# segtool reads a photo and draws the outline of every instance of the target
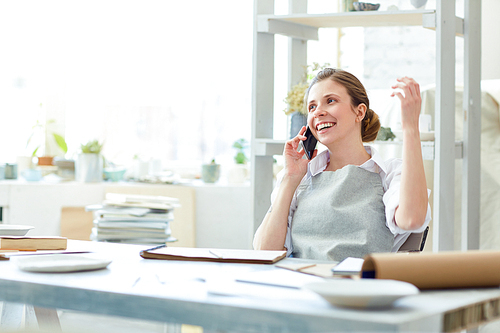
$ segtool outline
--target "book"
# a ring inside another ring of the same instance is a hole
[[[144,245],[160,245],[164,247],[165,243],[175,242],[178,240],[175,238],[171,236],[165,239],[147,238],[122,239],[92,239],[94,240],[102,242],[117,243],[129,244]]]
[[[110,221],[127,222],[136,222],[140,221],[147,222],[168,222],[173,221],[173,213],[167,214],[149,214],[139,217],[130,216],[124,215],[122,216],[110,214],[96,214],[96,220],[100,222]]]
[[[123,239],[146,238],[154,238],[167,239],[171,234],[169,229],[157,231],[141,230],[114,229],[110,230],[93,228],[91,235],[92,239],[109,239]]]
[[[171,210],[176,207],[180,207],[179,201],[177,198],[173,198],[164,196],[138,195],[127,194],[111,193],[107,193],[104,201],[104,205],[122,207],[146,208],[153,209],[167,210]]]
[[[161,222],[144,222],[136,221],[132,222],[108,221],[104,221],[94,220],[94,225],[99,229],[115,229],[138,230],[146,230],[157,231],[170,229],[169,223]]]
[[[164,196],[140,195],[127,194],[115,193],[106,193],[106,200],[117,202],[128,203],[143,203],[145,202],[150,203],[171,204],[175,206],[179,206],[179,201],[177,198],[173,198]]]
[[[2,236],[0,239],[0,250],[26,250],[30,251],[37,250],[65,250],[67,247],[67,238],[54,236],[48,237],[44,237],[34,236],[30,237],[22,236]]]
[[[166,212],[171,210],[178,206],[168,203],[164,203],[136,202],[122,202],[110,200],[105,200],[104,199],[103,204],[109,206],[124,207],[145,208],[153,209],[158,210],[162,210]]]
[[[189,261],[231,262],[236,263],[265,264],[272,264],[282,259],[286,256],[286,251],[253,250],[231,249],[192,248],[180,247],[171,247],[161,246],[139,252],[142,258],[149,259],[176,260]]]

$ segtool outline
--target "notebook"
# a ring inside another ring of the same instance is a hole
[[[286,256],[286,251],[247,250],[237,249],[222,249],[200,248],[176,247],[168,247],[164,245],[139,252],[142,258],[149,259],[173,260],[192,261],[228,262],[237,263],[266,264],[274,263],[282,259]]]

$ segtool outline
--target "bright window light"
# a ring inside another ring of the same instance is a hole
[[[233,142],[241,138],[250,139],[253,6],[253,0],[235,1],[228,0],[206,1],[53,1],[12,1],[0,3],[0,82],[1,100],[0,139],[2,143],[0,162],[13,162],[17,156],[32,153],[24,146],[38,118],[43,122],[54,118],[53,130],[65,135],[69,150],[67,156],[72,159],[82,143],[96,138],[104,142],[103,153],[107,159],[117,164],[127,164],[136,156],[146,159],[160,159],[165,163],[182,160],[200,162],[234,155]]]

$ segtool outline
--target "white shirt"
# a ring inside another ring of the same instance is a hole
[[[399,205],[401,175],[402,167],[402,160],[394,158],[384,161],[379,154],[373,147],[365,146],[366,151],[370,154],[371,158],[359,167],[372,172],[379,173],[381,178],[384,191],[383,202],[385,206],[386,224],[389,229],[395,237],[392,252],[396,252],[406,240],[411,233],[419,233],[424,231],[429,223],[431,218],[430,204],[429,203],[424,224],[418,229],[409,231],[399,228],[395,221],[395,213],[396,209]],[[330,159],[329,151],[325,150],[319,154],[309,162],[307,172],[301,182],[303,183],[326,169]],[[287,248],[287,256],[293,252],[293,247],[291,237],[291,225],[294,214],[297,208],[297,197],[300,190],[296,190],[292,199],[289,212],[287,232],[284,246]],[[277,177],[277,184],[271,195],[271,207],[274,202],[277,195],[278,189],[284,176],[284,172],[280,172]],[[427,193],[430,194],[430,189]]]

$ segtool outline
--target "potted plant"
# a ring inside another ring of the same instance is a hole
[[[248,143],[245,139],[241,138],[233,143],[232,147],[236,149],[237,153],[234,157],[235,164],[229,171],[228,175],[228,179],[229,183],[242,183],[246,181],[248,174],[248,170],[247,166],[248,158],[245,153],[245,149],[248,147]]]
[[[302,127],[307,125],[307,112],[304,99],[306,91],[311,81],[319,71],[331,65],[328,63],[321,65],[315,62],[313,64],[304,67],[304,73],[300,82],[294,85],[288,93],[284,101],[287,105],[287,107],[284,111],[286,115],[290,115],[291,117],[289,137],[292,138],[296,136]]]
[[[52,129],[56,122],[54,119],[50,119],[45,122],[43,122],[38,119],[36,123],[32,128],[32,131],[27,141],[26,149],[31,151],[29,158],[38,157],[38,165],[52,165],[53,157],[62,152],[65,156],[68,150],[67,144],[63,136],[56,132]],[[51,149],[49,148],[55,146],[59,151]]]
[[[75,177],[77,181],[84,182],[99,182],[103,180],[103,159],[100,153],[102,149],[103,144],[96,140],[91,140],[84,144],[81,145],[81,153],[79,153],[76,161],[75,170]]]
[[[211,163],[202,165],[202,180],[206,183],[214,183],[219,180],[220,174],[220,165],[215,162],[215,159],[211,159]]]

